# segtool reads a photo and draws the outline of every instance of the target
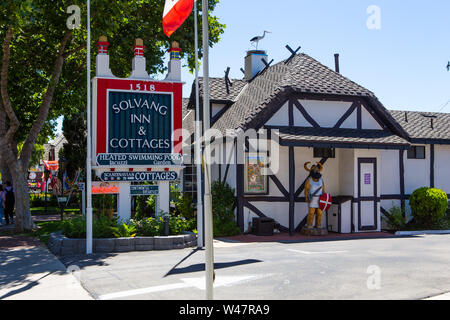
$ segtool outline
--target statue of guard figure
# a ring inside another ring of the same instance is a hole
[[[322,223],[322,211],[319,204],[320,197],[325,193],[325,186],[322,177],[321,173],[323,169],[323,165],[319,162],[314,165],[313,164],[309,170],[308,167],[310,162],[304,163],[304,169],[310,173],[305,185],[305,197],[308,204],[308,208],[307,225],[301,231],[302,234],[309,235],[326,235],[328,234],[327,230],[321,227]],[[313,228],[314,217],[315,219],[315,227]]]

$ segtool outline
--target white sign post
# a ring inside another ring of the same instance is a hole
[[[91,87],[90,74],[91,70],[90,61],[91,57],[90,44],[90,0],[87,0],[87,148],[86,171],[86,185],[87,189],[86,214],[86,254],[92,254],[93,250],[92,217],[92,203],[91,184],[92,180],[91,157],[91,124]]]

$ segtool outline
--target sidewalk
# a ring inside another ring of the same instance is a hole
[[[93,299],[81,286],[75,277],[80,273],[75,272],[74,275],[67,273],[66,268],[55,256],[48,251],[46,247],[35,238],[22,236],[0,236],[0,300],[8,299],[15,300],[89,300]]]

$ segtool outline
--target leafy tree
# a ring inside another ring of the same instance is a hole
[[[65,170],[71,180],[75,178],[76,171],[80,169],[84,170],[86,162],[86,122],[83,114],[78,113],[70,116],[66,116],[63,121],[63,134],[68,143],[64,143],[63,147],[60,151],[60,157],[64,157],[66,159]]]
[[[32,153],[39,135],[48,136],[55,127],[55,119],[61,115],[68,115],[85,112],[86,90],[86,0],[9,0],[0,2],[0,40],[2,38],[0,78],[0,149],[2,157],[2,172],[8,170],[12,178],[16,192],[16,231],[30,230],[32,226],[26,176]],[[94,53],[96,41],[100,35],[106,35],[110,44],[111,60],[111,69],[116,76],[125,77],[130,74],[134,39],[139,37],[144,39],[146,48],[147,70],[151,73],[166,71],[163,61],[170,44],[162,29],[162,16],[165,0],[123,0],[117,1],[93,0],[91,4],[91,15],[92,41],[89,45]],[[174,33],[170,40],[178,40],[191,70],[194,63],[194,42],[193,15]],[[80,28],[71,30],[67,28],[66,22],[70,15],[66,9],[72,5],[79,5],[81,14]],[[225,26],[219,23],[217,17],[210,16],[210,46],[218,42]],[[214,9],[219,0],[209,0],[209,11]],[[91,60],[92,70],[95,70],[95,54]],[[20,153],[17,148],[18,142],[24,142]]]

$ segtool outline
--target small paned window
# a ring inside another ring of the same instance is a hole
[[[335,158],[335,149],[333,148],[314,148],[313,152],[314,154],[314,158]]]
[[[410,159],[425,159],[425,146],[412,146],[407,152],[407,158]]]

